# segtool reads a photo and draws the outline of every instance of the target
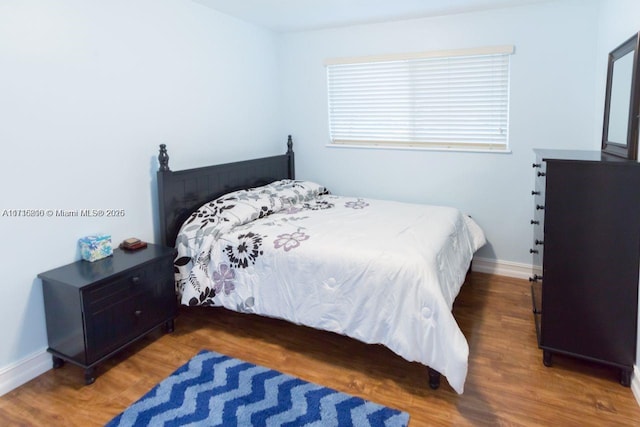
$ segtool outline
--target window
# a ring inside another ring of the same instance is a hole
[[[328,95],[330,135],[332,144],[395,147],[413,147],[472,150],[508,150],[509,57],[513,50],[512,45],[492,48],[427,53],[410,55],[333,60],[327,62]]]

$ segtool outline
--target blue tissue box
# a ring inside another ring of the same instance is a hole
[[[111,243],[111,236],[107,234],[95,234],[97,235],[86,236],[79,239],[79,245],[82,259],[92,262],[112,255],[113,251]]]

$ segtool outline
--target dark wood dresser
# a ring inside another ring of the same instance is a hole
[[[620,383],[628,387],[636,355],[639,263],[640,259],[640,163],[610,156],[595,151],[534,150],[537,158],[533,166],[536,176],[534,194],[534,213],[531,222],[534,228],[533,246],[530,250],[533,255],[533,265],[542,267],[542,274],[531,277],[533,307],[539,346],[543,351],[543,363],[551,367],[553,353],[568,355],[606,364],[621,369]]]
[[[67,361],[85,368],[85,384],[92,384],[96,379],[96,365],[163,324],[170,333],[173,329],[173,322],[178,311],[174,284],[173,262],[176,249],[149,244],[147,248],[132,252],[115,249],[112,256],[93,262],[81,260],[37,275],[42,281],[49,351],[53,356],[53,367],[57,368]]]

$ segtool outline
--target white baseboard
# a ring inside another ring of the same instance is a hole
[[[46,352],[46,349],[42,349],[18,361],[13,363],[6,367],[0,369],[0,396],[5,394],[33,379],[52,368],[52,359],[50,354]]]
[[[472,265],[472,271],[523,279],[527,279],[534,274],[542,275],[542,273],[539,267],[534,267],[530,264],[518,263],[498,260],[474,257]]]
[[[638,404],[639,406],[640,404],[640,369],[636,364],[634,367],[634,372],[632,376],[631,387],[633,393]]]

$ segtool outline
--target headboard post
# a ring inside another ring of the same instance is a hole
[[[158,156],[159,166],[157,173],[158,202],[159,208],[160,242],[163,246],[172,246],[173,244],[168,241],[167,231],[167,215],[165,207],[167,202],[166,195],[166,190],[165,177],[172,173],[168,165],[169,157],[165,144],[160,144],[160,148]]]
[[[159,163],[160,164],[159,171],[170,171],[169,164],[169,157],[166,149],[166,145],[164,144],[160,144],[160,148],[158,157]]]
[[[287,150],[286,154],[288,157],[289,176],[287,177],[290,179],[295,179],[295,167],[294,156],[293,145],[292,136],[288,134],[287,146]]]

